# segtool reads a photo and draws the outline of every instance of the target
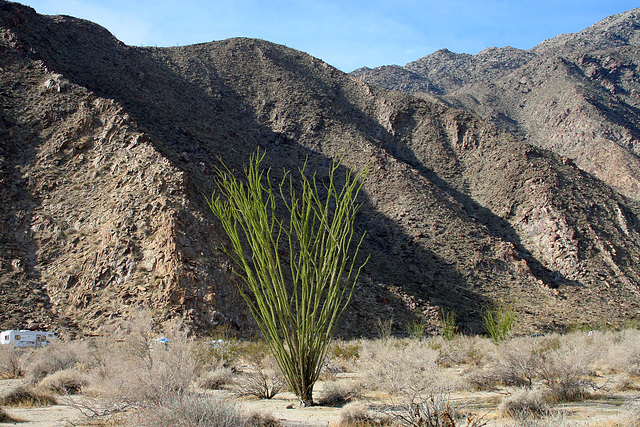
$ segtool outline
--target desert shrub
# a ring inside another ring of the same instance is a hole
[[[598,350],[571,340],[571,336],[564,336],[561,347],[539,350],[541,360],[538,369],[538,376],[548,388],[547,397],[550,401],[559,402],[579,401],[589,396],[589,389],[594,389],[594,382],[589,378],[592,373],[591,363],[594,359]]]
[[[492,309],[488,308],[483,309],[481,313],[481,317],[484,328],[494,342],[498,343],[508,338],[514,325],[515,319],[515,309],[511,306],[501,304]]]
[[[608,350],[603,356],[601,363],[603,365],[613,372],[624,372],[634,376],[640,376],[640,331],[628,329],[620,332],[607,334],[612,337],[608,346],[605,346]],[[601,348],[605,348],[601,343],[597,343]]]
[[[229,368],[223,367],[224,368],[217,369],[213,371],[209,371],[205,372],[202,376],[198,378],[197,385],[202,388],[212,390],[219,390],[224,388],[229,385],[233,384],[235,375],[233,370]]]
[[[496,353],[496,361],[493,374],[502,384],[512,386],[524,386],[531,389],[541,367],[542,360],[541,353],[534,338],[515,338],[502,344],[500,351]]]
[[[494,390],[499,382],[498,378],[495,374],[495,370],[491,367],[473,367],[463,372],[461,384],[461,389],[464,389],[474,391],[483,391]]]
[[[638,378],[634,377],[627,373],[623,373],[614,376],[611,388],[612,391],[622,392],[627,391],[636,391],[640,390],[640,384],[638,384]]]
[[[21,361],[21,357],[25,354],[27,350],[14,347],[13,345],[0,345],[0,378],[6,379],[23,377],[23,369]]]
[[[424,390],[437,383],[436,374],[436,360],[439,353],[428,346],[428,342],[393,339],[389,339],[386,343],[378,340],[363,342],[363,349],[359,363],[362,370],[366,372],[365,381],[368,388],[380,390],[393,394],[400,394],[411,393],[417,389]]]
[[[323,364],[323,369],[321,374],[321,378],[326,379],[335,379],[335,374],[346,372],[352,369],[359,359],[362,346],[358,341],[349,342],[340,340],[335,340],[330,347],[326,358]]]
[[[246,352],[246,343],[233,338],[225,339],[220,338],[212,341],[200,341],[194,344],[194,355],[200,365],[209,370],[214,370],[222,368],[234,368],[242,354]]]
[[[368,407],[362,402],[351,402],[343,407],[340,413],[340,418],[337,424],[337,427],[381,427],[393,425],[393,418],[388,415],[370,411]]]
[[[86,360],[88,352],[86,342],[82,341],[65,341],[59,338],[55,343],[39,348],[31,352],[26,362],[25,370],[27,375],[36,382],[56,372],[72,368],[77,364],[81,364]]]
[[[0,398],[0,405],[5,406],[21,406],[28,407],[57,405],[57,400],[53,396],[49,394],[28,386],[22,386],[11,390]]]
[[[335,340],[332,345],[329,352],[329,356],[338,359],[346,361],[355,361],[360,357],[361,345],[359,342],[347,342],[339,340]]]
[[[472,365],[481,366],[485,364],[487,359],[496,349],[491,345],[490,341],[485,338],[474,336],[456,335],[453,339],[447,340],[442,337],[435,337],[428,341],[428,346],[437,352],[437,357],[436,361],[439,367],[447,367],[457,365]]]
[[[551,409],[541,390],[519,390],[503,399],[498,409],[503,415],[507,415],[520,421],[532,418],[541,418],[551,414]]]
[[[350,381],[334,381],[330,382],[327,382],[317,403],[322,406],[326,406],[341,407],[352,401],[363,397],[362,388],[361,384]]]
[[[87,386],[89,382],[88,375],[77,370],[73,369],[66,369],[68,370],[58,371],[42,379],[38,384],[39,387],[52,393],[61,394],[77,394],[81,392],[82,388]]]
[[[204,397],[188,394],[170,396],[143,408],[139,409],[136,425],[148,427],[171,427],[175,426],[194,427],[238,427],[261,426],[274,426],[279,424],[271,417],[247,414],[241,407],[231,400],[208,396]]]
[[[235,391],[238,395],[245,396],[249,395],[254,396],[260,399],[271,399],[284,388],[285,384],[284,378],[277,366],[275,360],[264,353],[252,356],[252,362],[245,370],[235,381]]]
[[[103,333],[114,341],[117,336],[123,341],[107,347],[112,353],[102,358],[102,365],[97,375],[100,379],[92,382],[97,386],[90,391],[113,401],[125,402],[135,406],[147,402],[159,401],[163,396],[185,393],[197,375],[200,367],[193,351],[193,340],[188,337],[187,331],[181,319],[173,319],[161,325],[155,322],[148,311],[142,310],[134,317],[111,327]],[[162,335],[170,341],[163,343],[156,339]]]

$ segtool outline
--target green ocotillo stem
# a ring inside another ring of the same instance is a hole
[[[276,216],[276,196],[269,181],[269,173],[259,167],[265,155],[256,154],[251,157],[244,181],[236,179],[229,169],[219,170],[217,184],[219,194],[212,196],[208,203],[212,211],[219,219],[231,242],[231,249],[224,251],[235,261],[235,272],[245,281],[248,291],[240,291],[281,369],[288,384],[304,405],[313,405],[313,386],[317,380],[338,319],[350,301],[355,283],[363,265],[356,268],[355,261],[363,239],[353,243],[355,215],[359,208],[355,201],[369,172],[367,168],[355,174],[348,169],[341,189],[336,186],[336,175],[341,165],[335,162],[322,188],[327,197],[322,197],[314,174],[310,178],[302,167],[297,192],[291,174],[287,173],[278,188],[278,194],[289,214],[286,222]],[[288,246],[289,269],[285,272],[279,250],[283,246]]]

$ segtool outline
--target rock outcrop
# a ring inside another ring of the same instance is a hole
[[[0,2],[0,99],[2,110],[0,157],[0,263],[1,327],[36,326],[88,330],[146,305],[160,317],[183,315],[195,326],[206,329],[222,323],[239,330],[252,328],[228,260],[219,249],[227,240],[204,201],[214,190],[215,168],[224,164],[238,171],[256,149],[263,150],[274,184],[280,181],[284,169],[296,171],[305,161],[321,180],[337,158],[345,168],[373,168],[364,188],[357,225],[359,235],[366,232],[362,253],[372,255],[339,331],[345,336],[372,333],[376,318],[394,318],[400,333],[415,316],[424,316],[435,330],[439,308],[454,309],[464,330],[479,331],[479,309],[503,301],[517,307],[521,332],[559,328],[573,323],[622,322],[637,316],[640,279],[636,266],[640,255],[640,205],[575,166],[574,161],[528,143],[432,96],[417,97],[379,89],[304,53],[260,40],[237,39],[173,48],[145,48],[125,46],[98,25],[69,17],[43,16],[15,3]]]

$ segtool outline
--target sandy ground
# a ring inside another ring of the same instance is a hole
[[[261,400],[250,398],[238,398],[239,402],[249,411],[255,411],[272,414],[275,418],[281,420],[283,427],[310,426],[308,427],[334,426],[340,418],[341,408],[329,407],[321,407],[301,408],[293,393],[281,393],[269,400]],[[617,420],[632,407],[640,408],[640,393],[636,391],[605,394],[600,398],[555,406],[560,419],[575,422],[579,425],[589,426],[598,421]],[[59,398],[62,404],[48,407],[32,408],[10,407],[4,408],[9,415],[23,421],[15,425],[29,427],[62,426],[77,426],[88,425],[88,420],[81,411],[73,407],[73,402],[82,401],[82,395]],[[455,393],[451,395],[451,404],[460,409],[465,409],[483,416],[483,421],[487,421],[487,426],[496,426],[513,425],[513,421],[500,416],[497,411],[498,404],[509,390],[503,389],[492,391]],[[25,383],[25,380],[0,380],[0,394]],[[366,404],[371,408],[379,407],[385,403],[393,403],[380,396],[368,395]],[[230,399],[235,398],[230,393],[217,391],[208,393],[220,394]],[[322,391],[323,382],[318,382],[316,389],[319,395]]]

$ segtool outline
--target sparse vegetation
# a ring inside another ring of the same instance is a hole
[[[505,339],[497,347],[491,338],[458,334],[450,341],[443,337],[334,340],[325,359],[325,368],[338,367],[333,374],[322,378],[323,384],[316,403],[328,407],[344,407],[337,425],[346,426],[481,426],[486,413],[505,421],[503,425],[568,425],[562,409],[567,402],[580,405],[583,400],[604,396],[615,401],[616,408],[626,399],[632,399],[640,388],[635,347],[640,337],[640,330],[585,332]],[[125,410],[136,415],[137,425],[161,425],[165,422],[211,425],[231,418],[236,425],[278,425],[279,421],[268,415],[254,414],[234,404],[246,395],[260,399],[269,399],[279,392],[283,382],[264,342],[229,340],[225,351],[217,340],[194,343],[179,320],[155,323],[143,310],[138,318],[105,327],[103,333],[122,338],[122,342],[96,337],[87,340],[69,341],[57,348],[31,349],[20,363],[29,366],[42,366],[41,359],[50,354],[69,354],[68,349],[74,349],[75,367],[57,371],[39,381],[36,386],[15,388],[4,396],[1,405],[25,407],[55,404],[54,394],[62,394],[65,403],[90,417],[104,420]],[[616,416],[602,418],[626,427],[627,421],[638,418],[632,403]],[[474,403],[485,408],[470,410],[460,403],[482,389],[491,399]],[[170,339],[166,344],[155,340],[160,335]],[[280,394],[284,400],[287,395],[284,390]]]

